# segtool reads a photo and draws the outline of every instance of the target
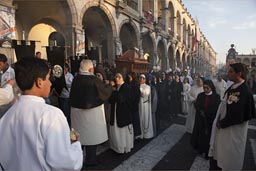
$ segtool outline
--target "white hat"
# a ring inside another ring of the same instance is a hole
[[[139,76],[145,79],[147,77],[143,74],[142,74]]]

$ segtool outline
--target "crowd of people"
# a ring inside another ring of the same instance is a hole
[[[0,144],[0,166],[7,170],[48,170],[59,169],[79,170],[83,165],[98,165],[96,153],[97,146],[109,140],[110,149],[121,154],[130,152],[134,147],[134,142],[138,139],[150,139],[155,137],[159,134],[160,120],[167,117],[171,119],[179,114],[186,115],[186,131],[191,135],[191,145],[210,162],[210,170],[242,170],[248,125],[248,121],[255,116],[255,109],[253,97],[253,82],[247,82],[247,69],[245,65],[240,63],[230,64],[228,74],[229,82],[225,82],[219,74],[215,80],[205,78],[198,74],[191,77],[189,71],[185,70],[181,72],[119,73],[114,68],[108,69],[101,65],[95,66],[91,60],[83,59],[80,64],[79,71],[73,76],[70,72],[68,63],[64,64],[64,76],[66,84],[58,96],[58,107],[45,103],[51,91],[51,83],[50,79],[51,69],[47,62],[37,53],[36,58],[24,58],[14,64],[14,70],[9,66],[5,55],[0,54],[1,85],[0,92],[0,136],[4,137]],[[12,91],[16,84],[21,94],[17,95],[17,91]],[[75,133],[75,137],[70,137],[70,129]],[[82,156],[85,149],[85,158]]]

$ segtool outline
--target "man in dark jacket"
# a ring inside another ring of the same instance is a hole
[[[102,143],[108,140],[107,130],[105,116],[104,105],[104,101],[107,101],[110,96],[112,92],[112,88],[109,84],[105,84],[99,79],[94,75],[94,69],[93,64],[91,60],[86,59],[81,61],[79,70],[79,74],[74,78],[71,88],[70,96],[71,110],[71,125],[81,136],[81,144],[85,146],[86,150],[86,154],[85,165],[93,165],[97,164],[96,159],[96,151],[97,145]]]

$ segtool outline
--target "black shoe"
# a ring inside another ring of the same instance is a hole
[[[86,166],[94,166],[99,164],[97,163],[99,162],[95,161],[90,162],[92,161],[89,162],[85,161],[84,164]]]

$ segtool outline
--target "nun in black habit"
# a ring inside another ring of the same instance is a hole
[[[204,92],[200,93],[197,97],[195,104],[196,114],[194,128],[192,134],[191,140],[191,144],[200,154],[204,153],[205,154],[205,158],[208,158],[209,145],[211,134],[212,124],[215,118],[218,108],[220,101],[220,97],[216,92],[213,82],[210,80],[205,80],[203,86]]]

